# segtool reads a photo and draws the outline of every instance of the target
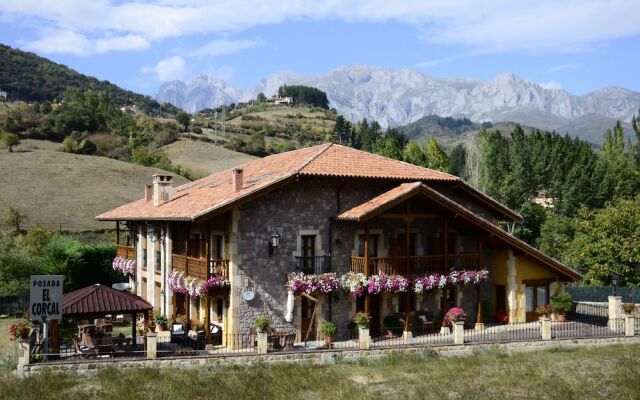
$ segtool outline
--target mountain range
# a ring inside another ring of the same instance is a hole
[[[160,101],[170,103],[191,112],[210,107],[253,99],[261,92],[268,96],[274,95],[281,84],[302,84],[319,88],[327,93],[331,107],[335,107],[340,114],[353,121],[365,118],[378,121],[381,125],[394,127],[410,124],[425,116],[434,115],[467,118],[477,122],[489,121],[493,122],[511,121],[539,128],[560,131],[596,143],[601,143],[604,130],[613,126],[617,119],[628,123],[640,107],[640,93],[619,87],[608,87],[580,96],[573,95],[562,89],[550,89],[507,72],[487,81],[468,78],[439,78],[407,68],[395,70],[363,65],[350,65],[340,67],[326,74],[310,77],[306,77],[290,72],[281,72],[264,79],[252,88],[241,89],[227,82],[198,75],[186,81],[170,81],[162,84],[155,98]]]

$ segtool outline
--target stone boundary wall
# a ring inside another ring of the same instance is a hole
[[[542,350],[560,347],[583,347],[597,345],[626,344],[635,344],[640,343],[640,337],[612,337],[610,338],[558,339],[550,341],[538,341],[483,344],[469,344],[454,346],[421,346],[397,348],[361,350],[330,350],[311,352],[291,352],[283,353],[234,355],[220,356],[178,357],[150,360],[143,359],[135,360],[108,360],[67,362],[40,364],[34,364],[18,367],[17,376],[26,377],[38,374],[46,370],[56,373],[70,373],[88,376],[97,374],[100,370],[115,368],[121,371],[146,368],[165,370],[175,369],[186,370],[190,369],[209,370],[231,366],[242,366],[277,363],[304,364],[330,364],[338,362],[355,362],[364,358],[374,360],[382,358],[391,354],[422,354],[427,352],[443,356],[460,356],[469,355],[491,349],[497,349],[510,353]]]

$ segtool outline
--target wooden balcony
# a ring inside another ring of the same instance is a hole
[[[465,254],[433,255],[422,256],[376,257],[369,257],[369,266],[368,270],[371,275],[381,273],[402,275],[407,277],[411,277],[438,273],[442,274],[454,269],[478,269],[480,266],[480,253],[467,253]],[[361,257],[351,256],[350,272],[359,273],[365,273],[365,257]]]
[[[190,275],[197,278],[205,280],[214,275],[219,274],[228,279],[229,275],[229,260],[208,260],[205,258],[197,258],[176,254],[172,254],[172,267],[174,270],[183,271],[186,275]]]
[[[116,249],[116,256],[120,256],[129,259],[136,260],[136,250],[134,246],[130,246],[117,244]]]

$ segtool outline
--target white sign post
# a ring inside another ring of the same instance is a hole
[[[47,320],[61,320],[64,275],[31,275],[30,284],[30,305],[29,312],[31,320],[41,320],[43,323],[42,341],[43,351],[46,357],[48,350],[48,331]]]

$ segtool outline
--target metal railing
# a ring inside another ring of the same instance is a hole
[[[600,337],[605,337],[620,336],[624,335],[625,327],[625,322],[623,318],[604,320],[598,317],[590,319],[583,318],[575,321],[551,321],[552,338],[577,338]]]
[[[306,274],[321,274],[325,273],[330,272],[331,268],[331,258],[327,255],[322,256],[302,257],[295,257],[296,261],[296,272],[302,272]]]
[[[374,348],[387,348],[407,346],[411,346],[436,345],[440,346],[453,344],[453,336],[449,328],[442,329],[440,325],[428,325],[430,326],[415,327],[410,330],[410,334],[405,334],[402,328],[389,328],[372,330],[372,336],[371,346]]]
[[[507,324],[485,325],[485,329],[480,330],[470,329],[465,329],[464,336],[465,342],[474,343],[510,342],[542,340],[541,325],[539,321],[533,321],[535,322],[513,323]]]

